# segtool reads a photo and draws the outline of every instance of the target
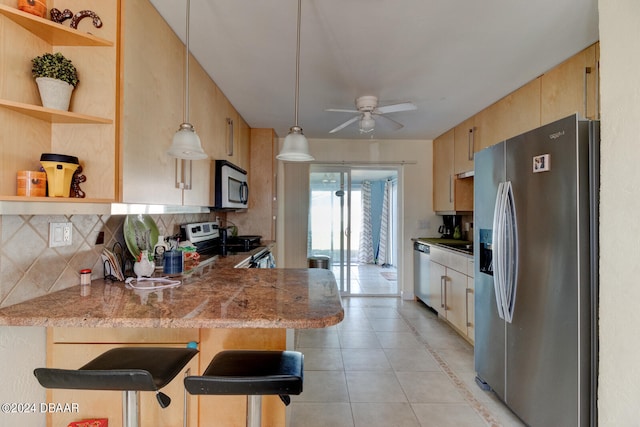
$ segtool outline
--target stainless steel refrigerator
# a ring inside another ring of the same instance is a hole
[[[493,390],[523,422],[532,426],[596,426],[597,334],[597,273],[598,171],[599,122],[583,120],[573,115],[510,139],[476,153],[474,186],[475,323],[475,357],[476,381],[481,387]]]

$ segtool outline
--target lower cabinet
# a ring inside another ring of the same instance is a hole
[[[430,273],[430,295],[433,309],[437,311],[440,317],[444,318],[454,329],[469,341],[473,342],[473,278],[468,276],[468,266],[469,258],[455,253],[432,246],[431,250]]]

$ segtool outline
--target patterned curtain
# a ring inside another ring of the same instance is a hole
[[[371,183],[368,181],[363,181],[361,191],[362,219],[362,228],[360,236],[360,240],[358,257],[358,261],[361,263],[373,264],[375,262],[373,246],[371,215]]]
[[[386,265],[390,263],[387,256],[389,241],[389,216],[390,212],[389,208],[391,187],[390,182],[387,180],[384,185],[384,189],[382,207],[379,242],[378,255],[376,262],[379,265]]]

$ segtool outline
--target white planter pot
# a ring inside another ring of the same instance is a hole
[[[74,88],[73,85],[67,83],[61,80],[45,77],[39,77],[35,79],[38,86],[43,107],[67,111],[69,108],[71,95]]]

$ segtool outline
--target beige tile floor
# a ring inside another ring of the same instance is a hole
[[[473,348],[432,312],[421,303],[392,297],[352,297],[344,297],[345,319],[338,325],[323,329],[298,330],[295,335],[295,348],[305,354],[305,369],[304,392],[298,396],[293,396],[290,412],[290,427],[343,426],[389,427],[394,426],[453,426],[457,427],[494,426],[522,426],[516,417],[491,393],[480,390],[474,383]]]

